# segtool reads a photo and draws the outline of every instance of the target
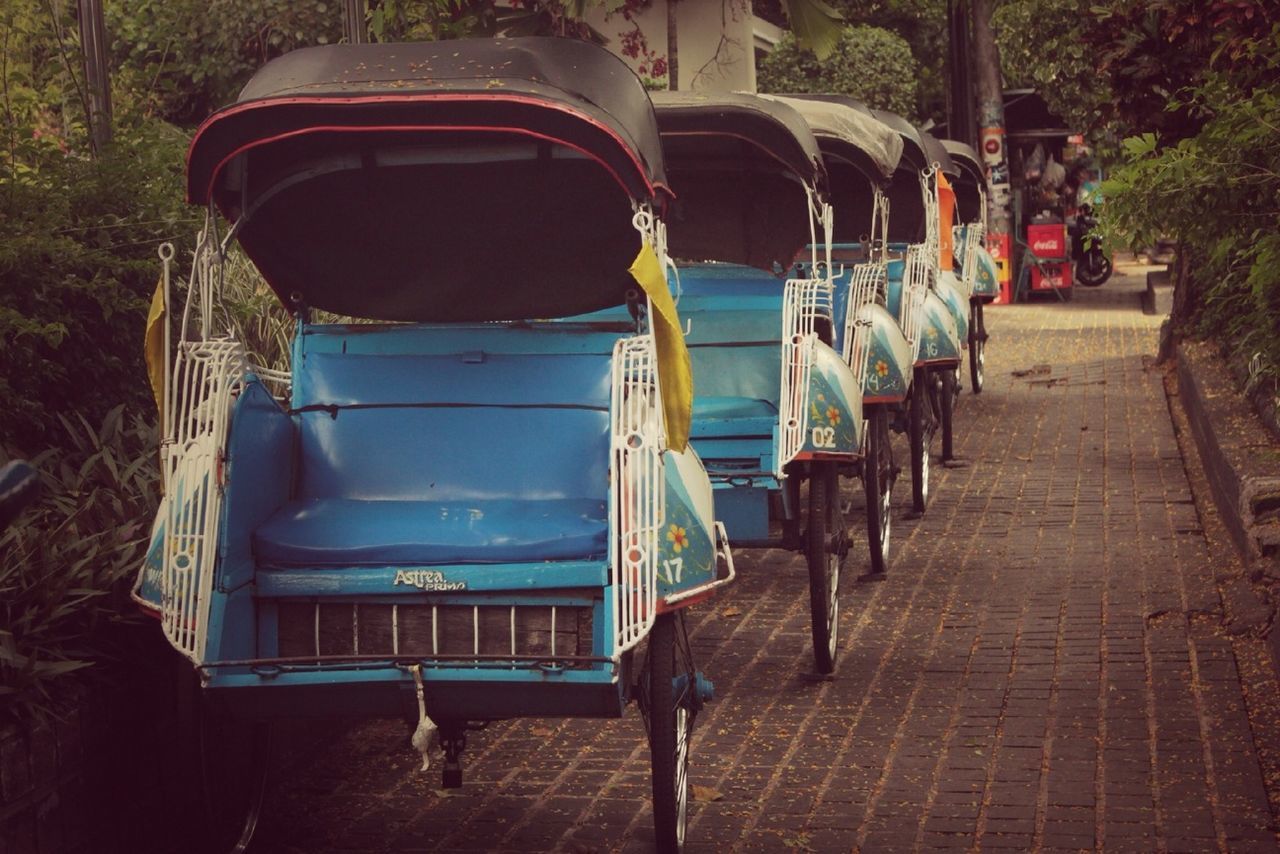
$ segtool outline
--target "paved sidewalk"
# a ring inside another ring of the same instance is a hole
[[[857,584],[847,577],[838,673],[830,682],[811,677],[805,567],[799,556],[740,552],[738,585],[694,614],[692,643],[719,696],[700,718],[692,753],[699,801],[693,805],[688,851],[892,851],[920,849],[1170,851],[1277,851],[1275,825],[1262,770],[1277,745],[1268,730],[1251,730],[1245,699],[1261,707],[1274,697],[1275,683],[1254,639],[1223,634],[1213,563],[1231,558],[1202,529],[1158,372],[1147,367],[1159,321],[1138,311],[1139,276],[1120,276],[1097,291],[1080,290],[1075,301],[991,309],[987,391],[960,399],[958,453],[970,466],[934,471],[933,504],[923,521],[894,521],[895,555],[887,581]],[[267,805],[261,849],[271,851],[650,851],[648,752],[637,713],[619,721],[527,720],[501,724],[471,736],[464,790],[444,797],[436,770],[422,775],[402,723],[363,724],[276,785]],[[896,496],[910,500],[905,476]]]

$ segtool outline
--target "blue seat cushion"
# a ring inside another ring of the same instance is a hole
[[[591,499],[423,501],[327,498],[288,502],[254,532],[253,543],[255,556],[261,565],[308,566],[348,566],[443,565],[474,563],[518,563],[603,557],[607,552],[608,524],[606,502]]]

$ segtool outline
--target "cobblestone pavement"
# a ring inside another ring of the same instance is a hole
[[[1278,743],[1252,728],[1246,706],[1274,693],[1275,682],[1254,638],[1231,638],[1221,631],[1214,565],[1229,560],[1205,534],[1172,424],[1160,373],[1147,365],[1156,348],[1158,320],[1139,313],[1136,274],[1078,294],[1075,301],[991,309],[987,391],[960,400],[958,453],[969,466],[934,470],[933,504],[924,520],[894,522],[895,552],[888,580],[856,583],[847,575],[838,674],[827,682],[811,675],[805,565],[797,555],[740,552],[738,584],[711,605],[697,609],[690,626],[695,650],[719,697],[699,718],[693,749],[693,782],[698,786],[689,833],[689,851],[891,851],[935,848],[1142,851],[1273,851],[1278,845],[1263,772]],[[401,722],[363,723],[276,785],[268,803],[261,848],[274,851],[369,850],[645,851],[651,848],[647,749],[639,717],[632,708],[622,721],[526,720],[500,724],[471,737],[464,790],[445,796],[435,770],[422,774]],[[896,495],[905,507],[910,487],[905,476]]]

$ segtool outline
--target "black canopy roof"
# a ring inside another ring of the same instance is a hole
[[[940,141],[958,168],[961,181],[966,182],[985,183],[985,169],[976,151],[970,146],[962,142],[948,139]]]
[[[801,184],[811,187],[825,199],[828,178],[818,143],[804,118],[788,105],[744,93],[654,92],[652,97],[662,138],[664,158],[676,198],[668,217],[668,239],[672,254],[677,258],[741,263],[768,270],[777,262],[787,266],[810,240],[808,198]]]
[[[904,118],[894,113],[882,110],[872,110],[872,114],[882,122],[897,131],[902,138],[904,144],[902,157],[899,164],[899,170],[908,169],[918,172],[926,168],[929,162],[920,133],[917,128]]]
[[[871,181],[884,185],[900,163],[904,143],[896,131],[882,122],[860,101],[846,95],[801,93],[764,96],[793,106],[804,118],[817,138],[825,155],[839,157],[854,165]]]
[[[376,319],[426,321],[518,319],[572,314],[620,304],[633,284],[627,271],[641,241],[631,224],[633,203],[666,201],[661,144],[650,101],[639,79],[621,60],[602,48],[572,39],[517,38],[405,44],[335,45],[299,50],[266,64],[249,82],[236,103],[215,113],[198,129],[188,154],[188,197],[194,203],[214,202],[238,227],[238,240],[285,303]]]
[[[921,135],[917,128],[897,114],[880,110],[872,110],[873,114],[881,121],[899,133],[904,143],[903,154],[890,186],[886,191],[890,201],[890,212],[888,229],[890,243],[917,243],[925,237],[925,211],[919,174],[932,162],[927,155]]]
[[[926,131],[921,130],[920,135],[930,164],[936,164],[942,172],[950,178],[959,176],[959,168],[953,161],[941,140]]]
[[[953,184],[961,222],[976,222],[981,216],[981,196],[986,184],[985,170],[976,153],[971,147],[964,143],[952,140],[941,140],[959,170],[959,174]]]
[[[777,160],[802,180],[821,189],[825,186],[825,172],[817,142],[806,121],[792,108],[777,101],[743,93],[713,93],[678,91],[659,91],[650,93],[662,136],[695,135],[738,137]]]

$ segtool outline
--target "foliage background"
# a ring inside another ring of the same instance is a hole
[[[1106,226],[1142,245],[1163,233],[1175,237],[1180,247],[1173,317],[1176,332],[1213,339],[1237,365],[1248,365],[1249,391],[1276,400],[1280,377],[1280,152],[1280,12],[1275,3],[1250,0],[1148,0],[1096,8],[1084,32],[1110,94],[1100,110],[1099,122],[1125,131],[1123,156],[1104,185]]]
[[[866,26],[850,26],[844,28],[834,53],[827,60],[818,60],[812,53],[802,50],[791,35],[786,36],[771,53],[759,61],[757,67],[757,83],[760,91],[775,93],[842,93],[855,97],[871,106],[910,116],[916,112],[916,80],[918,68],[906,41],[888,30]]]
[[[58,679],[112,650],[100,637],[133,610],[119,608],[123,583],[137,559],[155,503],[154,412],[140,358],[145,311],[157,274],[156,247],[174,240],[183,259],[198,222],[182,201],[182,156],[194,124],[232,98],[254,68],[288,50],[340,38],[339,0],[112,0],[106,3],[116,143],[98,159],[90,158],[74,4],[66,0],[8,0],[0,6],[0,361],[0,461],[18,453],[36,458],[46,479],[43,501],[0,542],[0,704],[28,708],[45,703]],[[1005,0],[995,18],[1007,82],[1038,87],[1056,110],[1117,152],[1105,190],[1104,223],[1111,232],[1142,244],[1167,233],[1182,245],[1175,313],[1178,329],[1219,341],[1239,362],[1251,364],[1252,386],[1275,396],[1280,368],[1280,6],[1265,0]],[[847,21],[836,56],[820,64],[788,42],[759,68],[762,87],[774,91],[837,90],[920,120],[942,117],[944,110],[945,1],[938,0],[831,0]],[[571,21],[574,7],[590,0],[528,0],[506,14],[491,0],[370,0],[371,27],[377,39],[436,38],[491,32],[562,32],[592,38]],[[242,264],[230,279],[238,288],[233,313],[263,342],[280,339],[281,326],[261,322],[269,297]],[[781,20],[781,3],[767,2],[756,10]]]

